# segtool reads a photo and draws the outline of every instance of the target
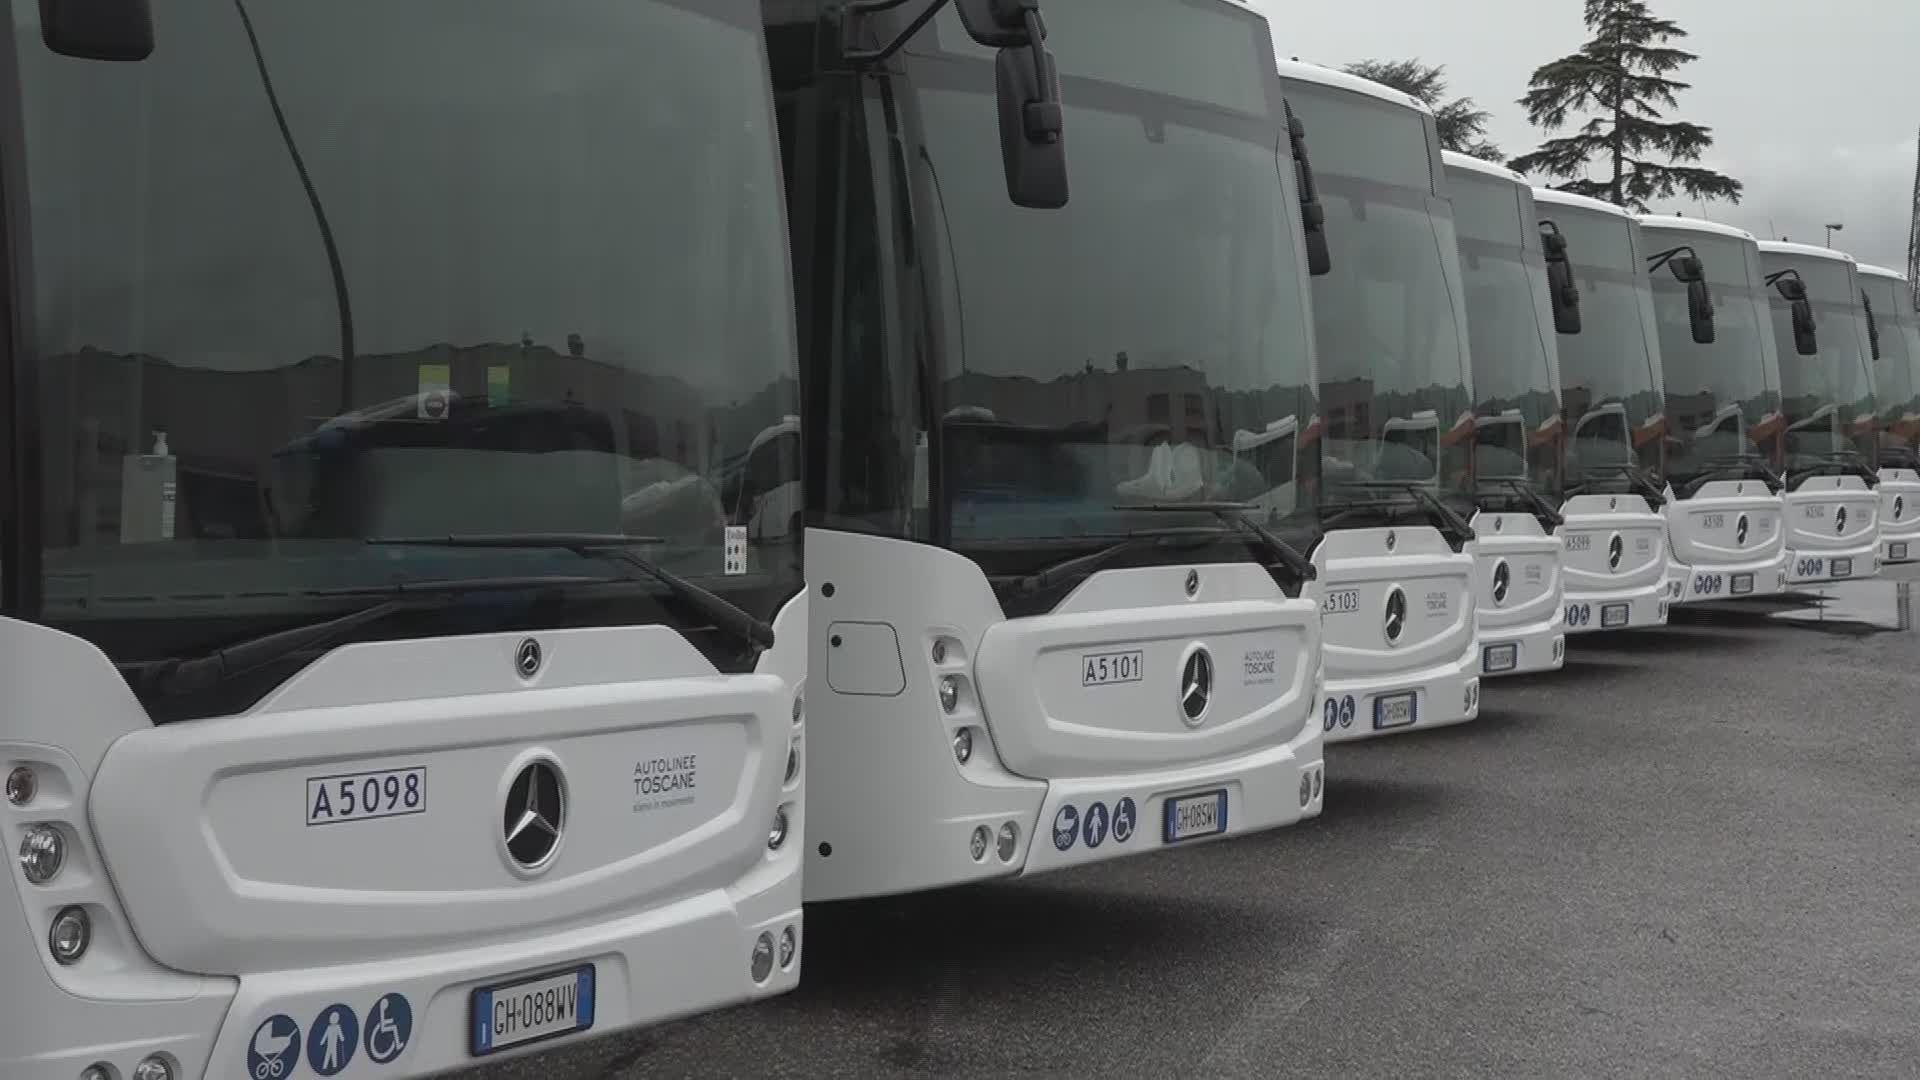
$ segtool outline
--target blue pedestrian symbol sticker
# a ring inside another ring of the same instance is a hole
[[[310,1026],[306,1043],[308,1065],[315,1073],[324,1077],[335,1075],[345,1069],[352,1059],[358,1046],[359,1028],[358,1018],[352,1009],[345,1005],[336,1003],[323,1010]]]
[[[300,1027],[292,1018],[283,1014],[273,1014],[256,1029],[248,1049],[247,1066],[248,1075],[255,1080],[279,1080],[292,1074],[298,1065],[301,1051]]]
[[[410,1006],[405,998],[397,993],[390,993],[380,998],[368,1012],[365,1025],[364,1046],[368,1057],[376,1064],[388,1064],[397,1058],[406,1048],[410,1039],[412,1019]]]
[[[1116,803],[1112,820],[1112,835],[1117,844],[1125,844],[1133,834],[1136,822],[1136,805],[1130,797],[1123,797]]]
[[[1074,806],[1066,804],[1059,809],[1053,823],[1053,840],[1057,849],[1063,852],[1071,848],[1078,834],[1079,816]]]
[[[1339,713],[1339,704],[1336,699],[1329,697],[1325,702],[1323,710],[1323,723],[1325,731],[1332,731],[1336,725]]]
[[[1086,846],[1090,849],[1097,848],[1105,841],[1109,820],[1107,808],[1103,803],[1097,802],[1088,807],[1084,819],[1084,838]]]

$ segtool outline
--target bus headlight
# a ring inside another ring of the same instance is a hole
[[[792,783],[798,775],[800,764],[799,751],[797,743],[790,743],[786,766],[785,783]]]
[[[957,762],[963,765],[969,762],[973,751],[973,737],[969,728],[962,728],[953,736],[953,749]]]
[[[776,809],[772,822],[767,843],[769,850],[778,850],[784,843],[788,835],[789,827],[789,820],[786,809],[782,807]]]
[[[941,706],[946,713],[953,713],[957,707],[959,695],[959,685],[958,678],[953,675],[946,675],[941,678],[938,689],[938,694]]]
[[[972,830],[969,840],[969,852],[974,861],[983,861],[992,840],[992,835],[988,827],[983,824],[977,826]]]
[[[79,1075],[79,1080],[113,1080],[113,1076],[109,1066],[104,1063],[94,1063],[82,1071]]]
[[[1009,822],[1002,825],[997,836],[996,852],[1001,862],[1011,862],[1015,855],[1018,838],[1018,828],[1014,823]]]
[[[155,1055],[144,1059],[136,1066],[131,1075],[130,1080],[177,1080],[173,1067],[166,1057]]]
[[[19,854],[21,867],[29,882],[37,885],[46,883],[58,874],[64,863],[65,843],[62,834],[54,827],[37,823],[25,831]]]
[[[779,963],[782,969],[790,968],[797,953],[797,936],[795,930],[792,926],[787,926],[782,931],[779,943]]]
[[[85,953],[90,943],[91,930],[90,921],[84,909],[79,907],[66,907],[55,916],[49,931],[49,949],[55,960],[63,965],[70,965],[78,961]]]
[[[23,807],[31,803],[37,792],[37,776],[30,767],[20,766],[11,771],[5,780],[5,794],[8,802],[15,807]]]
[[[1310,774],[1303,773],[1300,779],[1300,789],[1299,793],[1300,803],[1303,808],[1310,804],[1313,792],[1312,785],[1312,778]]]
[[[750,956],[750,973],[755,983],[764,982],[771,973],[775,959],[773,939],[769,933],[761,932],[756,939]]]

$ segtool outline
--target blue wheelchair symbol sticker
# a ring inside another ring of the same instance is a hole
[[[1136,805],[1130,797],[1123,797],[1117,803],[1113,812],[1112,833],[1116,843],[1125,843],[1133,836],[1136,820]]]
[[[279,1080],[292,1074],[298,1065],[301,1051],[300,1027],[292,1018],[283,1014],[274,1014],[265,1020],[255,1031],[247,1052],[247,1071],[252,1080]]]
[[[317,1074],[324,1077],[335,1075],[345,1069],[351,1061],[358,1046],[359,1022],[355,1012],[346,1005],[336,1003],[321,1012],[310,1026],[306,1043],[308,1065]]]
[[[1088,807],[1084,819],[1084,839],[1086,846],[1090,849],[1096,848],[1102,844],[1106,837],[1109,821],[1107,808],[1103,803],[1097,802]]]
[[[364,1046],[369,1058],[376,1064],[388,1064],[404,1052],[410,1039],[412,1022],[411,1009],[405,997],[397,993],[389,993],[379,998],[367,1013],[364,1036]]]
[[[1354,697],[1346,694],[1341,701],[1339,709],[1339,724],[1343,727],[1351,727],[1355,716],[1356,706]]]
[[[1078,834],[1079,828],[1079,814],[1072,804],[1064,804],[1057,813],[1053,823],[1053,841],[1058,850],[1064,852],[1071,848]]]

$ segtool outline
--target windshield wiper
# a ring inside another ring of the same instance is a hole
[[[1154,512],[1207,512],[1238,529],[1249,532],[1261,541],[1275,557],[1293,574],[1302,581],[1317,580],[1317,570],[1305,555],[1285,540],[1243,513],[1262,509],[1255,504],[1240,502],[1200,501],[1183,503],[1124,504],[1120,509]]]
[[[1708,482],[1732,479],[1758,479],[1765,483],[1770,493],[1778,493],[1784,486],[1784,478],[1776,474],[1766,465],[1763,456],[1744,455],[1711,459],[1704,463],[1702,471],[1685,481],[1675,492],[1679,497],[1690,498],[1698,493]]]
[[[1472,542],[1477,537],[1470,522],[1462,517],[1422,483],[1414,481],[1343,481],[1338,486],[1367,490],[1399,490],[1410,494],[1428,511],[1428,515],[1450,542]]]
[[[1480,482],[1506,485],[1531,507],[1533,514],[1542,520],[1549,532],[1565,523],[1564,518],[1557,508],[1545,499],[1528,479],[1513,477],[1484,477]]]
[[[440,580],[314,591],[306,595],[323,598],[375,595],[385,599],[345,614],[240,641],[201,656],[125,662],[115,665],[138,696],[178,697],[210,690],[285,658],[338,642],[357,630],[396,614],[448,607],[463,596],[479,593],[627,584],[625,577],[549,575],[545,576]]]
[[[544,549],[566,550],[585,558],[602,558],[623,562],[664,584],[675,597],[723,631],[753,646],[770,649],[776,639],[771,625],[729,601],[669,571],[631,551],[633,545],[662,543],[660,538],[616,534],[532,533],[524,534],[478,534],[437,537],[370,538],[365,542],[371,545],[459,548]]]
[[[1066,580],[1088,575],[1121,556],[1140,549],[1159,545],[1171,540],[1183,538],[1201,542],[1213,539],[1215,534],[1190,530],[1168,530],[1132,533],[1086,554],[1073,556],[1025,574],[993,577],[992,584],[1026,596],[1042,593]]]
[[[1613,473],[1626,477],[1631,493],[1642,495],[1650,507],[1657,510],[1665,504],[1666,500],[1663,490],[1653,477],[1635,464],[1620,464],[1587,466],[1580,469],[1583,476],[1595,473]],[[1590,482],[1584,481],[1568,488],[1570,494],[1580,493],[1590,488]]]

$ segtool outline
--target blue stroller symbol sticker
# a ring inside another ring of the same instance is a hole
[[[254,1080],[279,1080],[290,1075],[298,1066],[301,1050],[300,1027],[292,1018],[283,1014],[273,1014],[257,1028],[248,1047],[247,1060],[247,1074]]]

